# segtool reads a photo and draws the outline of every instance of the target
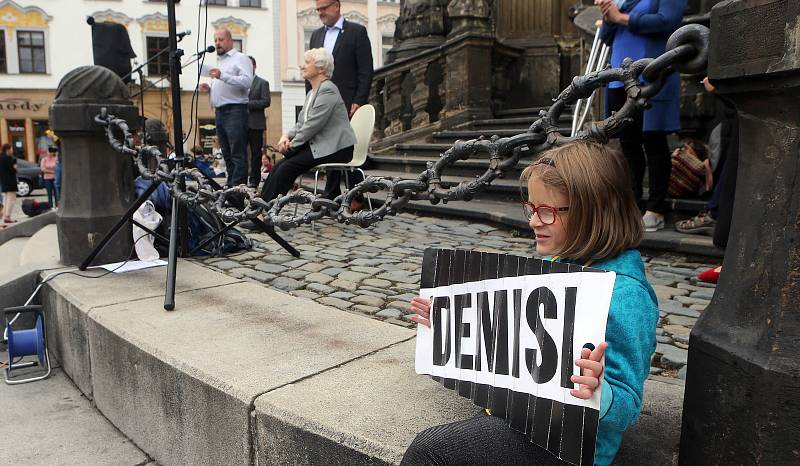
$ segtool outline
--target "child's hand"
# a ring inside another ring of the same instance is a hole
[[[584,399],[589,399],[600,384],[600,378],[602,375],[604,367],[601,361],[608,344],[602,341],[598,347],[593,350],[586,348],[581,349],[581,358],[576,360],[576,365],[582,369],[580,376],[572,375],[570,379],[573,383],[581,384],[579,389],[570,391],[571,395],[577,398]]]
[[[414,297],[411,301],[410,309],[416,314],[411,317],[411,320],[426,327],[430,327],[430,307],[431,303],[430,299],[419,297]]]

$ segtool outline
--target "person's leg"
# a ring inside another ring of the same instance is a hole
[[[247,165],[248,121],[248,115],[246,106],[236,106],[232,110],[229,116],[229,124],[226,123],[226,130],[230,144],[231,158],[234,164],[233,168],[229,167],[232,174],[231,182],[235,186],[247,183],[248,172]]]
[[[261,198],[267,202],[279,196],[286,194],[292,187],[296,178],[307,171],[311,168],[320,163],[314,158],[308,145],[306,144],[300,148],[293,154],[291,154],[280,161],[273,167],[273,170],[267,178],[261,190]]]
[[[659,131],[649,131],[643,133],[643,143],[647,157],[647,162],[649,178],[649,196],[646,210],[664,215],[668,209],[666,200],[669,184],[671,172],[671,160],[667,138],[667,133]]]
[[[218,109],[215,114],[216,133],[226,167],[226,186],[233,186],[232,181],[233,162],[231,156],[230,144],[227,129],[227,125],[228,113],[226,109],[220,110]]]
[[[13,212],[14,207],[16,198],[16,192],[6,192],[4,198],[5,196],[5,204],[4,219],[8,224],[12,220],[11,216]]]
[[[623,129],[619,136],[619,139],[622,152],[629,165],[631,176],[631,182],[637,201],[641,201],[643,194],[643,179],[646,167],[645,160],[645,155],[642,148],[642,128],[643,122],[642,115],[639,114],[634,117],[634,121],[629,125]],[[617,111],[622,107],[626,99],[626,95],[623,88],[614,88],[608,90],[607,98],[608,102],[608,109],[611,111]]]
[[[250,153],[249,176],[249,184],[251,187],[255,187],[259,184],[260,180],[261,154],[263,143],[263,130],[259,129],[250,129],[248,132],[249,137],[248,138]]]
[[[411,466],[434,465],[440,466],[473,464],[480,465],[522,465],[551,466],[568,464],[531,442],[522,434],[512,430],[502,418],[480,415],[473,418],[462,421],[430,428],[418,434],[407,450],[401,462],[401,466]]]
[[[328,199],[334,199],[341,194],[341,190],[340,186],[341,182],[341,170],[331,170],[326,173],[326,183],[323,191],[322,196]]]
[[[54,194],[55,190],[54,185],[54,180],[45,179],[43,182],[45,187],[48,199],[48,202],[52,208],[55,204],[54,203]]]

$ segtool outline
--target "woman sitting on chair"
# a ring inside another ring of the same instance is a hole
[[[296,126],[281,137],[277,147],[286,157],[275,164],[261,191],[261,198],[265,201],[269,201],[288,192],[293,185],[296,178],[317,165],[331,163],[346,163],[352,160],[356,137],[349,122],[348,113],[337,87],[330,79],[334,69],[334,59],[331,53],[322,48],[307,50],[304,55],[303,78],[310,82],[311,90],[307,95]]]

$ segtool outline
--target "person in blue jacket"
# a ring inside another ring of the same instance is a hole
[[[656,347],[656,327],[659,314],[656,295],[646,278],[642,257],[636,249],[644,233],[640,213],[630,186],[628,170],[623,156],[600,143],[576,142],[546,152],[523,172],[522,179],[527,184],[528,196],[524,205],[529,224],[535,236],[537,254],[558,261],[578,264],[615,272],[616,276],[607,321],[605,340],[593,350],[585,348],[574,364],[582,369],[582,375],[570,379],[577,387],[569,392],[574,398],[587,399],[601,385],[599,423],[593,464],[603,466],[611,464],[621,444],[623,433],[638,419],[642,403],[644,383],[649,374],[651,356]],[[512,430],[503,418],[483,415],[459,422],[433,427],[418,434],[405,453],[401,466],[489,464],[518,465],[569,465],[530,441],[526,435]],[[412,319],[420,325],[430,326],[430,299],[415,296],[411,301]]]
[[[668,209],[666,199],[671,171],[671,161],[667,135],[680,129],[680,78],[678,73],[673,73],[667,79],[663,88],[651,101],[651,107],[636,117],[634,123],[624,129],[619,138],[623,153],[628,161],[632,174],[635,193],[640,202],[643,196],[643,179],[646,166],[649,173],[649,195],[643,220],[645,231],[653,232],[664,228],[664,215]],[[634,60],[657,57],[664,52],[668,38],[679,26],[688,0],[595,0],[595,4],[600,6],[603,16],[600,36],[602,41],[611,47],[611,67],[620,67],[626,56]],[[622,82],[611,82],[608,87],[606,100],[608,113],[619,110],[627,99]]]

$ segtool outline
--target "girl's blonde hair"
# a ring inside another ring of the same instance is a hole
[[[548,150],[522,173],[521,180],[526,187],[530,179],[538,180],[547,186],[558,190],[567,196],[569,211],[560,215],[569,215],[566,230],[568,241],[559,255],[569,259],[598,260],[614,257],[626,249],[637,247],[643,236],[641,215],[634,197],[627,164],[620,154],[604,145],[581,141]]]

